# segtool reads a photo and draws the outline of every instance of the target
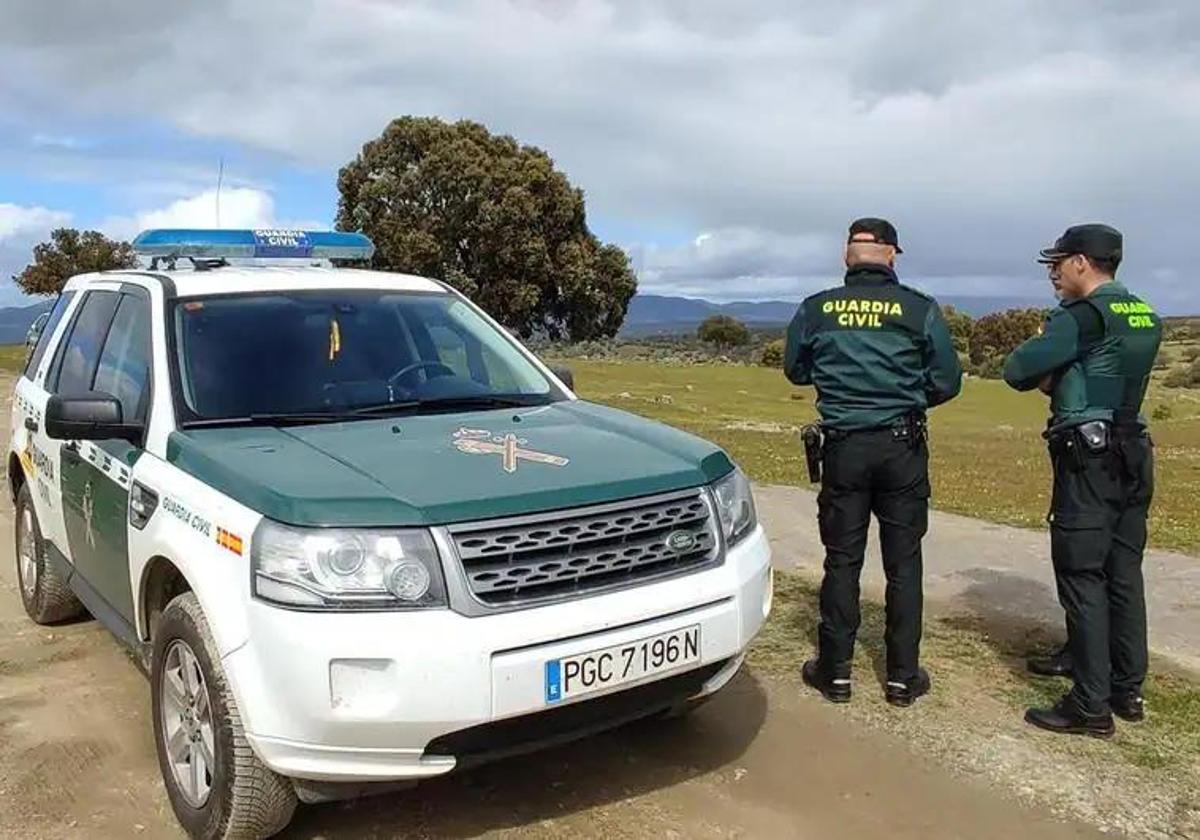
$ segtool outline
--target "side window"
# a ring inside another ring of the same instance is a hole
[[[66,291],[59,296],[38,334],[35,347],[28,359],[24,374],[26,378],[31,380],[35,377],[39,366],[48,348],[51,338],[75,295],[75,291]]]
[[[56,355],[54,367],[47,379],[47,390],[60,394],[81,394],[91,390],[101,348],[110,325],[120,296],[115,291],[92,291],[87,293],[72,324],[68,335]]]
[[[150,370],[150,307],[145,299],[135,295],[123,294],[120,300],[100,356],[92,389],[115,396],[122,406],[122,417],[127,422],[144,420],[148,406]]]

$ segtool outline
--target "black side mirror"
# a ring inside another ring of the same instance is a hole
[[[143,427],[139,424],[124,423],[121,403],[111,395],[101,392],[90,392],[75,396],[51,395],[47,403],[44,420],[47,437],[58,440],[98,440],[121,439],[136,443],[142,439]]]
[[[553,374],[572,391],[574,391],[574,381],[573,374],[570,368],[565,366],[553,366],[550,368]]]

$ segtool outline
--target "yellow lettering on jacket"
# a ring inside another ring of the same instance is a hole
[[[848,328],[882,328],[885,324],[886,320],[903,316],[903,309],[901,303],[895,301],[871,299],[840,299],[822,303],[822,312],[827,315],[836,314],[836,322],[839,327]]]

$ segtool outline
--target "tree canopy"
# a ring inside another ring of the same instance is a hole
[[[987,315],[975,321],[971,331],[969,352],[972,369],[982,376],[989,378],[998,376],[1003,364],[1003,359],[1025,340],[1037,334],[1046,316],[1045,310],[1032,309],[1012,309]]]
[[[750,334],[748,328],[734,317],[722,314],[711,316],[701,323],[697,330],[697,335],[700,340],[724,348],[739,346],[748,343],[750,339]]]
[[[553,339],[588,340],[614,335],[621,326],[637,284],[626,254],[618,247],[601,243],[587,228],[583,195],[540,149],[519,144],[512,137],[492,135],[484,126],[467,120],[451,124],[432,118],[401,117],[388,125],[380,137],[365,144],[360,154],[339,171],[338,229],[364,231],[376,244],[374,268],[412,273],[444,280],[468,295],[499,321],[525,338],[540,333]]]
[[[95,230],[81,231],[69,228],[58,228],[51,232],[50,241],[37,244],[33,251],[33,261],[20,273],[13,276],[13,280],[22,291],[31,295],[57,295],[70,277],[79,274],[137,267],[138,261],[130,243],[109,239]]]

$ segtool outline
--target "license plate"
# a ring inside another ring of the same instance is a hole
[[[700,662],[700,625],[686,627],[635,641],[561,659],[549,660],[545,663],[545,697],[548,704],[599,692]]]

